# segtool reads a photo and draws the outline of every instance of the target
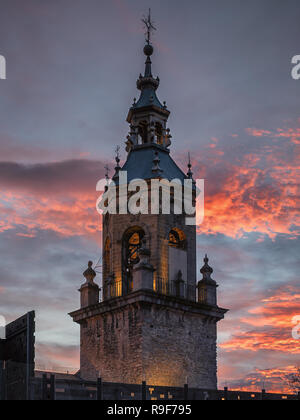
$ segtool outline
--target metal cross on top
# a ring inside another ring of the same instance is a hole
[[[144,17],[142,20],[143,24],[144,23],[146,30],[145,34],[146,36],[146,41],[149,45],[150,44],[151,38],[151,34],[157,29],[154,27],[154,23],[151,19],[151,9],[149,9],[149,12],[148,17]]]

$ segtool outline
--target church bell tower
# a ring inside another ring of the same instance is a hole
[[[173,292],[178,289],[178,296],[195,300],[196,276],[196,226],[186,226],[186,214],[176,214],[172,209],[172,202],[175,198],[171,195],[170,212],[152,214],[150,204],[146,214],[106,214],[103,218],[103,295],[105,300],[118,296],[124,296],[138,288],[134,278],[141,269],[140,265],[141,259],[140,253],[144,251],[144,260],[147,260],[148,272],[152,269],[153,284],[149,283],[155,291]],[[135,100],[128,113],[127,121],[130,127],[126,142],[127,160],[121,169],[118,156],[113,180],[116,185],[120,187],[120,173],[126,173],[127,184],[136,179],[141,179],[147,182],[150,194],[151,181],[166,181],[171,182],[175,180],[183,185],[185,180],[192,177],[191,170],[186,176],[170,156],[171,136],[167,123],[170,112],[167,108],[166,103],[162,104],[158,98],[156,92],[159,85],[159,79],[152,76],[151,59],[153,48],[148,42],[144,48],[146,59],[144,75],[140,75],[137,81],[137,88],[141,91],[139,101]],[[182,283],[177,287],[177,282]]]
[[[175,210],[177,197],[172,188],[173,182],[182,183],[189,179],[195,190],[190,163],[186,175],[170,156],[171,136],[167,123],[170,113],[165,103],[161,103],[157,96],[160,79],[153,77],[151,60],[154,50],[150,42],[150,32],[153,27],[150,17],[145,22],[148,34],[144,50],[146,58],[144,75],[140,74],[136,84],[141,96],[130,107],[127,119],[130,128],[126,143],[127,160],[121,168],[119,156],[117,155],[115,173],[112,180],[116,186],[119,201],[122,194],[121,190],[134,180],[139,179],[145,181],[149,191],[154,182],[170,185],[170,212],[163,211],[160,194],[158,211],[153,213],[149,197],[148,211],[131,213],[119,210],[116,214],[106,213],[103,217],[103,259],[102,298],[99,303],[99,290],[94,281],[96,275],[89,262],[89,268],[84,274],[88,280],[81,288],[81,308],[70,314],[75,322],[80,323],[81,335],[81,361],[80,374],[85,379],[94,379],[100,374],[103,380],[108,382],[137,383],[144,381],[152,385],[182,386],[188,377],[189,386],[216,390],[217,384],[217,332],[216,325],[224,316],[226,310],[218,307],[216,296],[217,283],[210,278],[212,270],[208,265],[208,257],[201,271],[204,277],[197,285],[196,242],[196,227],[186,223],[187,217],[183,209],[181,213]],[[126,185],[121,177],[126,172]]]

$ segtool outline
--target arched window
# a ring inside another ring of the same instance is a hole
[[[169,236],[169,246],[179,249],[185,250],[186,248],[186,237],[183,231],[177,228],[174,228],[170,231]]]
[[[142,140],[138,142],[142,144],[143,144],[147,143],[148,139],[148,125],[147,121],[141,121],[138,127],[138,130],[139,140]]]
[[[179,297],[186,297],[187,286],[187,242],[185,233],[181,230],[177,228],[173,228],[169,233],[169,288],[172,294]]]
[[[155,135],[157,139],[157,143],[161,145],[163,145],[163,140],[164,142],[163,136],[162,125],[158,122],[156,122],[155,125]]]
[[[139,249],[141,245],[141,237],[140,232],[133,232],[128,239],[128,244],[127,242],[128,249],[127,251],[128,255],[128,259],[131,265],[133,265],[139,262]]]
[[[134,265],[138,264],[140,260],[139,257],[139,250],[142,245],[142,240],[145,235],[144,230],[139,227],[134,227],[129,229],[125,232],[123,236],[122,247],[122,269],[123,285],[122,289],[126,295],[128,293],[132,290],[132,272]]]

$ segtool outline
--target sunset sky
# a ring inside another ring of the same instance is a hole
[[[231,309],[219,326],[219,385],[233,388],[279,390],[286,389],[282,378],[300,365],[300,341],[292,338],[292,317],[300,314],[300,201],[299,173],[300,165],[300,82],[291,78],[291,58],[300,53],[299,0],[200,0],[147,0],[11,0],[0,2],[0,53],[7,59],[7,80],[0,80],[0,312],[9,321],[30,310],[37,310],[37,365],[44,368],[76,369],[79,365],[79,329],[67,314],[80,306],[78,289],[83,281],[82,273],[90,259],[97,262],[101,254],[100,218],[95,209],[97,181],[103,177],[106,163],[113,169],[114,149],[120,144],[122,163],[126,157],[124,144],[128,130],[126,115],[137,93],[135,81],[144,68],[142,17],[150,6],[157,29],[154,39],[153,71],[161,80],[158,97],[166,101],[171,113],[169,124],[173,138],[171,154],[186,171],[187,155],[191,151],[194,177],[205,179],[205,221],[199,228],[197,251],[200,270],[204,254],[208,253],[219,288],[219,305]]]

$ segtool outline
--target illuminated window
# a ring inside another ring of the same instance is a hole
[[[140,233],[136,232],[129,237],[128,242],[128,254],[129,260],[131,264],[136,264],[139,260],[139,256],[138,252],[140,247],[141,247],[141,238]]]
[[[170,231],[169,236],[169,246],[174,247],[180,249],[186,249],[186,237],[184,233],[184,232],[177,228],[174,228]]]
[[[139,251],[142,245],[142,240],[145,235],[144,231],[139,227],[134,227],[127,230],[123,236],[122,249],[122,276],[124,289],[124,294],[128,293],[132,290],[133,284],[132,272],[134,265],[138,264],[140,260],[139,257]]]
[[[169,235],[168,269],[169,290],[171,294],[177,297],[183,298],[187,298],[188,295],[187,280],[188,275],[187,274],[188,269],[187,264],[188,259],[187,250],[187,244],[185,232],[175,227],[170,230]]]

